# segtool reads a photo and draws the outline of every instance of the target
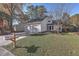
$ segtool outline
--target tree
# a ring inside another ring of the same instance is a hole
[[[69,18],[72,18],[70,20],[72,25],[77,26],[79,26],[79,19],[78,21],[79,17],[79,14],[74,14],[76,15],[73,15]]]
[[[69,28],[70,24],[71,26],[70,19],[70,15],[66,13],[63,13],[62,20],[61,20],[63,25],[64,31],[67,32]]]
[[[15,3],[12,3],[8,4],[3,4],[4,7],[6,7],[4,8],[8,10],[9,14],[11,17],[10,21],[9,19],[10,23],[10,28],[12,33],[13,27],[12,26],[13,20],[17,19],[16,20],[16,21],[19,20],[17,21],[25,22],[25,21],[27,18],[28,17],[24,14],[23,9],[23,5],[25,4],[19,3],[20,4]]]
[[[13,37],[11,39],[13,43],[13,46],[15,49],[16,45],[16,37],[15,32],[15,28],[13,28],[12,24],[14,19],[20,19],[21,18],[20,15],[24,18],[25,16],[22,10],[22,5],[24,4],[16,4],[13,3],[9,4],[3,4],[3,5],[7,10],[8,8],[9,14],[11,18],[9,21],[10,21],[10,28],[12,33],[13,31]]]
[[[78,28],[79,30],[79,14],[74,14],[76,15],[73,15],[70,17],[70,21],[72,26],[76,28],[74,29],[79,31]]]
[[[64,27],[64,30],[67,31],[66,28],[65,24],[66,25],[67,25],[69,21],[70,16],[69,15],[72,11],[72,4],[58,3],[60,4],[51,4],[53,7],[53,5],[56,6],[52,9],[51,10],[50,14],[51,14],[54,20],[60,20],[62,23]]]
[[[46,9],[43,5],[39,5],[41,6],[38,6],[37,10],[38,14],[38,17],[41,18],[45,17],[46,14],[44,14],[48,11]]]
[[[28,9],[27,13],[29,16],[30,20],[37,20],[38,18],[38,20],[42,19],[46,16],[45,12],[46,14],[46,8],[44,6],[40,5],[39,6],[37,5],[35,6],[31,4],[32,5],[28,5],[27,11]]]
[[[10,20],[10,16],[5,8],[4,9],[2,2],[0,5],[0,22],[2,19],[3,26],[1,27],[0,28],[2,34],[5,33],[5,29],[8,29],[8,26],[3,23],[7,22],[7,25],[9,20]],[[7,26],[7,27],[6,28],[6,26]]]
[[[17,15],[18,16],[20,21],[24,23],[26,20],[27,22],[28,17],[23,10],[23,8],[27,5],[25,4],[18,4],[16,7],[16,12],[19,12],[17,13],[19,14],[15,13],[15,17]]]
[[[15,5],[11,3],[9,4],[3,4],[4,8],[8,10],[9,14],[11,17],[10,21],[9,19],[10,23],[10,27],[12,33],[13,29],[12,24],[13,20],[14,16],[13,18],[14,15]]]
[[[30,20],[35,19],[36,19],[35,15],[36,17],[36,10],[34,6],[32,5],[28,5],[28,9],[27,7],[28,12],[27,12],[29,16]]]

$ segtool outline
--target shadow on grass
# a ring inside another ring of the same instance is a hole
[[[45,33],[40,33],[36,34],[29,34],[32,36],[43,36],[47,34]]]
[[[40,47],[33,45],[30,46],[26,47],[28,46],[21,47],[23,46],[15,46],[17,47],[11,50],[13,50],[19,48],[25,48],[28,54],[29,53],[34,53],[39,49],[37,48],[41,48]]]
[[[59,34],[63,35],[68,35],[70,33],[68,32],[63,32]]]

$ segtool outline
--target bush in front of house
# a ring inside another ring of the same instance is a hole
[[[69,26],[68,27],[68,31],[71,32],[77,32],[78,31],[78,27],[71,25]]]

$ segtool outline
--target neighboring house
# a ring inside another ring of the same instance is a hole
[[[41,20],[35,20],[27,22],[26,27],[25,25],[26,31],[25,29],[26,32],[35,33],[43,32],[48,31],[60,31],[61,33],[62,29],[62,24],[60,24],[60,20],[53,20],[52,17],[47,17]]]

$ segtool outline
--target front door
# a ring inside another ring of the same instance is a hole
[[[53,25],[52,24],[48,24],[47,27],[47,31],[53,31]]]

